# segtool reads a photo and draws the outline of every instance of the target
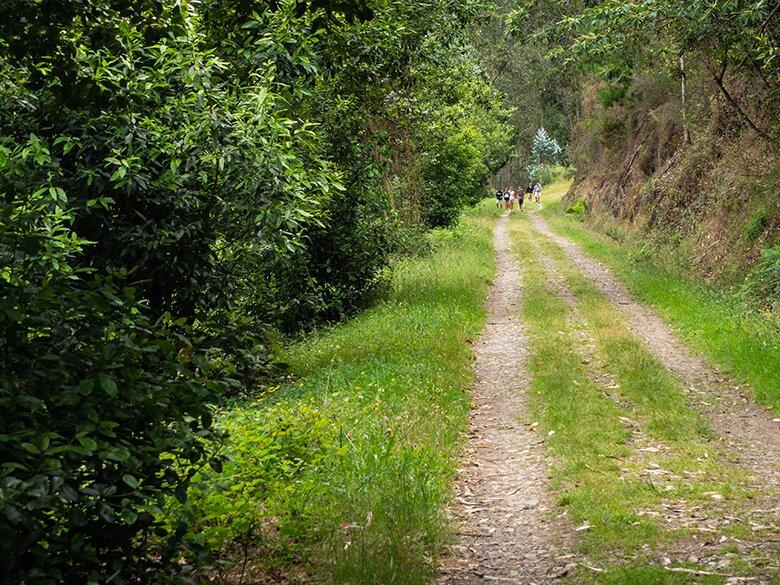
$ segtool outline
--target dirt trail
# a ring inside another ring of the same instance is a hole
[[[450,555],[441,562],[437,583],[511,582],[529,585],[551,583],[574,568],[573,555],[562,552],[572,550],[572,544],[550,517],[551,496],[546,487],[549,468],[542,455],[542,439],[530,428],[524,396],[528,386],[528,377],[524,367],[526,341],[519,315],[521,288],[519,266],[512,252],[506,216],[502,216],[498,221],[494,235],[498,272],[487,301],[488,317],[482,333],[474,348],[476,380],[471,393],[474,406],[471,412],[468,455],[456,485],[457,504],[451,512],[455,518],[460,542],[451,548]]]
[[[773,491],[780,486],[780,425],[772,421],[766,412],[754,403],[752,397],[684,345],[666,323],[652,310],[638,303],[624,285],[615,278],[608,269],[590,258],[572,241],[553,232],[541,216],[533,213],[532,221],[535,228],[562,248],[578,267],[627,318],[629,327],[647,346],[656,358],[684,382],[693,407],[706,416],[715,432],[728,450],[735,454],[735,463],[742,465],[752,471],[756,485],[769,488]]]

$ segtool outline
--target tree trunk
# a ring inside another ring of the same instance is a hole
[[[685,58],[684,53],[680,53],[679,58],[680,83],[681,99],[681,110],[684,139],[685,144],[691,144],[691,137],[687,117],[686,94],[686,81]]]

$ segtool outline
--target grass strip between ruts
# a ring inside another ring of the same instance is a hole
[[[318,332],[288,351],[295,379],[262,400],[239,402],[222,414],[218,423],[231,434],[225,451],[231,457],[220,476],[198,476],[187,505],[199,543],[236,563],[220,571],[234,576],[243,571],[245,582],[256,582],[267,575],[307,575],[333,583],[423,583],[429,578],[448,535],[444,512],[458,460],[469,407],[467,389],[472,379],[470,341],[478,335],[485,317],[484,302],[495,268],[491,236],[496,213],[487,202],[465,215],[457,228],[433,232],[434,252],[430,257],[404,260],[395,267],[391,295],[378,305],[346,323]]]
[[[641,259],[630,243],[620,243],[590,229],[575,218],[566,216],[556,196],[542,212],[553,230],[575,241],[586,253],[609,266],[639,300],[646,302],[679,332],[688,343],[741,382],[750,385],[757,401],[779,413],[780,407],[780,332],[767,318],[746,311],[737,295],[724,290],[714,289],[701,280],[681,274],[672,266],[664,266],[659,258]]]
[[[589,527],[581,533],[583,552],[596,561],[608,564],[605,574],[578,573],[574,580],[593,579],[599,582],[636,583],[702,581],[689,575],[674,574],[651,564],[660,547],[686,531],[671,530],[645,513],[657,509],[663,500],[684,500],[692,505],[708,499],[708,494],[717,493],[734,500],[741,500],[746,493],[740,487],[741,473],[726,464],[706,442],[709,433],[700,418],[685,405],[684,397],[672,376],[655,360],[625,326],[609,304],[553,243],[534,231],[531,238],[531,225],[525,218],[511,227],[523,265],[525,286],[524,318],[528,324],[532,351],[529,361],[532,407],[540,422],[541,435],[554,431],[546,440],[548,452],[559,459],[554,471],[554,487],[559,493],[558,503],[567,506],[575,524]],[[546,271],[539,261],[536,245],[553,261],[556,271],[563,276],[578,310],[576,317],[548,284]],[[652,441],[652,455],[638,453],[638,440]],[[647,471],[663,470],[664,476],[648,475]],[[582,351],[592,343],[592,356]]]

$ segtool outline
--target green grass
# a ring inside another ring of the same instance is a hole
[[[468,342],[479,333],[485,316],[483,303],[495,270],[490,234],[496,213],[488,202],[466,215],[456,229],[432,233],[435,248],[431,257],[404,260],[395,268],[392,291],[384,301],[347,323],[317,333],[288,350],[294,378],[262,400],[242,402],[222,414],[218,423],[231,433],[225,452],[231,457],[220,477],[199,476],[186,509],[197,533],[191,544],[218,551],[218,556],[236,563],[221,570],[235,581],[242,570],[245,582],[257,582],[262,574],[294,576],[299,567],[314,580],[345,583],[423,583],[431,576],[436,559],[448,537],[444,514],[467,420],[471,357]]]
[[[661,567],[642,565],[634,565],[630,564],[611,568],[602,573],[590,575],[583,573],[578,579],[577,583],[597,583],[601,585],[679,585],[694,583],[712,585],[720,584],[724,582],[723,576],[698,576],[682,573],[672,573]]]
[[[755,398],[759,403],[780,412],[780,337],[780,332],[772,318],[746,310],[737,293],[714,289],[702,281],[682,273],[675,263],[663,264],[646,251],[615,240],[589,229],[585,224],[565,215],[560,205],[555,204],[557,197],[551,197],[553,204],[547,206],[542,213],[555,231],[570,238],[579,244],[586,253],[609,266],[638,299],[650,305],[681,334],[689,344],[738,380],[752,388]]]
[[[547,285],[545,273],[529,244],[526,230],[515,229],[516,249],[523,266],[524,294],[522,312],[528,331],[531,350],[528,360],[528,368],[531,375],[530,404],[532,412],[539,421],[541,435],[546,436],[551,431],[556,432],[546,440],[548,451],[559,460],[554,472],[554,488],[559,492],[558,503],[568,507],[573,522],[578,525],[586,522],[593,527],[582,535],[586,552],[594,552],[614,543],[621,543],[628,550],[634,550],[659,531],[648,519],[637,517],[634,512],[653,491],[646,483],[639,481],[620,481],[620,470],[617,462],[630,453],[626,444],[629,434],[618,418],[622,415],[619,408],[588,375],[588,369],[577,350],[576,325],[569,318],[570,312],[566,305]]]
[[[513,222],[512,231],[524,272],[523,316],[528,325],[530,341],[531,409],[540,422],[541,435],[556,431],[546,439],[547,450],[555,462],[553,487],[558,493],[558,504],[566,507],[573,523],[590,527],[581,533],[581,551],[608,570],[597,574],[583,568],[573,575],[574,582],[623,583],[664,583],[723,582],[718,578],[707,580],[688,574],[672,573],[651,563],[658,553],[687,530],[675,530],[644,512],[659,511],[662,502],[672,501],[708,508],[711,492],[722,494],[724,509],[713,514],[732,514],[752,495],[743,487],[746,477],[708,443],[711,435],[701,417],[686,405],[685,395],[674,377],[651,355],[609,303],[553,242],[533,231],[526,217]],[[536,246],[551,259],[575,300],[576,315],[549,285],[545,271],[539,260]],[[670,473],[658,477],[648,476],[646,469],[654,464]],[[657,453],[641,452],[636,449],[649,445],[661,449]]]

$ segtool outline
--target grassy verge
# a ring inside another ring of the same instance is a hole
[[[659,554],[677,538],[696,533],[696,527],[678,527],[664,520],[663,505],[712,508],[715,517],[733,514],[751,494],[744,487],[744,474],[732,466],[708,443],[709,431],[698,415],[686,406],[684,395],[677,382],[631,333],[612,307],[555,244],[531,231],[529,221],[522,219],[512,224],[517,252],[525,267],[525,295],[523,314],[530,331],[531,406],[544,435],[553,432],[546,440],[548,452],[556,457],[553,487],[559,494],[558,503],[566,507],[573,522],[581,528],[581,549],[595,562],[608,570],[596,574],[583,569],[573,577],[576,582],[625,583],[722,582],[716,575],[707,581],[687,574],[673,574],[657,565]],[[537,247],[550,258],[571,293],[576,313],[571,310],[549,284],[546,272],[539,259]],[[685,568],[697,569],[696,563],[682,563]],[[748,575],[754,570],[746,566],[743,571]]]
[[[457,229],[434,232],[435,250],[430,258],[405,260],[395,267],[393,292],[382,303],[347,323],[319,333],[288,351],[294,378],[262,400],[239,403],[222,414],[218,423],[230,433],[224,472],[219,477],[199,476],[185,509],[193,525],[192,547],[219,551],[217,557],[234,561],[231,565],[214,564],[212,574],[229,581],[258,582],[265,575],[348,583],[423,583],[429,578],[448,531],[442,510],[448,500],[469,406],[466,390],[471,378],[469,340],[477,336],[484,319],[483,302],[495,269],[490,235],[496,212],[487,203],[466,215]]]
[[[548,220],[555,231],[574,240],[590,255],[609,266],[628,287],[637,298],[649,304],[682,335],[688,343],[742,383],[750,385],[758,402],[780,413],[780,338],[780,332],[771,320],[747,311],[736,294],[725,291],[716,291],[700,280],[682,274],[674,264],[664,264],[629,244],[618,242],[605,235],[593,231],[575,218],[567,217],[560,205],[555,204],[567,187],[562,183],[555,186],[550,203],[542,213]]]

